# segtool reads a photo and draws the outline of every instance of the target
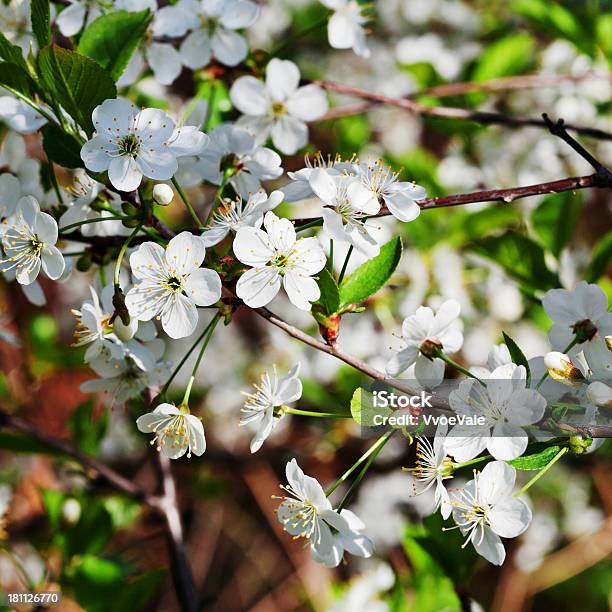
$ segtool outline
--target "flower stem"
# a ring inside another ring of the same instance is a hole
[[[369,450],[370,455],[366,463],[361,470],[342,499],[337,508],[338,512],[347,505],[348,502],[354,493],[373,462],[382,449],[396,430],[391,430],[383,435]]]
[[[58,232],[65,232],[68,230],[76,228],[86,224],[97,223],[106,221],[111,220],[122,220],[126,217],[118,216],[107,216],[109,217],[104,217],[93,219],[89,219],[71,224],[63,227],[59,228]]]
[[[210,85],[210,91],[207,102],[207,107],[205,119],[202,127],[202,131],[207,132],[209,128],[211,120],[213,116],[214,105],[217,91],[217,82],[213,80]]]
[[[350,259],[354,248],[353,245],[350,245],[343,264],[337,283],[340,285],[345,275],[346,270]]]
[[[196,374],[206,349],[211,339],[216,326],[222,316],[217,312],[205,330],[203,335],[205,335],[203,343],[193,368],[192,370],[192,374],[188,383],[181,405],[186,407],[188,404],[189,398]],[[183,361],[180,365],[185,362]]]
[[[494,458],[490,455],[486,455],[482,457],[478,457],[468,461],[459,464],[453,463],[453,469],[456,470],[488,460]]]
[[[215,321],[214,316],[189,349],[175,368],[170,376],[162,388],[159,395],[162,397],[165,395],[170,385],[182,367],[193,352],[197,346],[203,339],[207,334]]]
[[[334,243],[333,239],[330,239],[329,255],[328,262],[328,268],[333,278],[334,270]]]
[[[296,232],[300,232],[314,227],[318,227],[322,225],[324,221],[320,218],[317,219],[315,219],[296,228]]]
[[[556,463],[568,450],[568,447],[562,447],[558,452],[553,459],[520,489],[515,495],[517,497],[523,494]]]
[[[121,264],[128,247],[130,243],[139,231],[141,227],[139,223],[125,241],[122,246],[119,252],[116,262],[114,272],[114,285],[116,289],[119,288],[119,280]]]
[[[549,375],[549,373],[547,369],[537,384],[535,388],[537,390],[539,390],[541,386],[547,378]],[[564,354],[567,354],[570,349],[577,344],[578,340],[576,336],[567,346],[563,351]]]
[[[453,360],[448,357],[442,350],[437,350],[436,356],[446,363],[446,364],[469,377],[475,379],[481,384],[486,387],[486,383],[480,379],[468,370]]]
[[[174,186],[179,194],[180,198],[194,221],[199,229],[203,229],[204,226],[186,196],[182,188],[174,176],[171,181]]]
[[[291,44],[295,41],[302,38],[326,25],[328,21],[328,16],[323,19],[318,21],[301,31],[296,33],[292,36],[287,38],[287,40],[275,48],[270,52],[270,57],[276,57],[283,51]]]
[[[334,413],[303,410],[292,408],[285,408],[284,413],[303,416],[319,417],[334,418],[339,418],[343,419],[348,418],[352,418],[352,416],[343,414]]]

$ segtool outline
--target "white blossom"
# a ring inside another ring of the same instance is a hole
[[[320,0],[323,5],[334,11],[328,23],[328,37],[330,46],[337,49],[347,49],[352,48],[355,53],[363,58],[367,58],[371,55],[366,43],[366,34],[364,28],[367,19],[363,14],[363,6],[356,0]]]
[[[494,461],[487,464],[481,472],[474,472],[474,479],[453,495],[452,501],[453,509],[453,519],[466,538],[464,546],[471,542],[477,552],[492,564],[501,565],[505,558],[505,548],[500,538],[514,538],[524,532],[531,523],[532,512],[524,501],[513,496],[513,491],[516,475],[515,469],[502,461]]]
[[[240,426],[251,423],[257,425],[257,431],[251,442],[250,449],[252,454],[257,452],[278,423],[283,413],[283,407],[298,400],[302,394],[302,384],[299,378],[300,365],[298,362],[287,375],[279,379],[275,366],[271,375],[267,371],[262,375],[260,383],[254,385],[255,392],[245,394],[247,399],[241,411]]]
[[[368,215],[378,212],[372,208],[361,209],[355,205],[359,203],[353,197],[354,189],[359,186],[354,177],[343,174],[334,175],[324,169],[315,168],[310,175],[309,182],[313,191],[325,205],[322,211],[324,231],[333,239],[351,244],[356,250],[369,258],[378,255],[380,248],[376,239],[368,232],[369,228],[366,224]]]
[[[308,129],[305,122],[317,120],[327,112],[328,105],[325,93],[321,88],[313,84],[299,87],[300,75],[299,68],[291,61],[274,58],[267,64],[265,84],[253,76],[244,76],[237,79],[231,87],[230,96],[233,104],[244,115],[239,122],[253,132],[260,142],[264,142],[270,135],[275,147],[283,153],[293,154],[308,142]]]
[[[351,188],[351,201],[356,208],[374,214],[379,212],[381,204],[385,204],[392,215],[401,221],[407,222],[416,219],[420,213],[420,208],[416,201],[423,199],[426,195],[425,189],[413,183],[398,181],[399,173],[395,173],[381,161],[377,160],[373,162],[363,162],[355,165],[358,180],[355,186]]]
[[[162,206],[166,206],[170,204],[174,197],[174,192],[172,188],[168,185],[164,183],[159,183],[154,186],[152,195],[156,203]]]
[[[21,134],[28,134],[36,131],[46,124],[47,120],[40,113],[25,102],[12,96],[0,96],[0,121],[4,122],[13,130]]]
[[[461,310],[458,302],[454,300],[446,300],[434,315],[432,308],[420,306],[415,313],[405,319],[402,325],[402,338],[406,344],[405,348],[395,354],[387,364],[387,373],[391,376],[397,376],[415,364],[415,375],[420,384],[427,387],[434,387],[439,385],[443,380],[445,366],[443,361],[434,355],[436,351],[440,350],[449,355],[459,351],[463,342],[463,334],[455,327]]]
[[[109,99],[92,111],[92,119],[98,134],[82,146],[81,156],[87,168],[95,172],[108,171],[109,180],[114,187],[122,191],[133,191],[140,185],[143,176],[160,181],[172,178],[178,168],[177,157],[198,154],[206,144],[208,137],[193,126],[176,127],[169,115],[162,110],[151,108],[140,111],[130,102],[120,99]]]
[[[171,338],[181,338],[191,335],[195,329],[198,321],[196,305],[208,306],[218,301],[221,296],[221,281],[218,274],[212,270],[200,267],[205,258],[205,247],[202,239],[187,232],[182,232],[170,240],[166,249],[153,242],[146,242],[139,246],[130,256],[130,264],[133,276],[138,280],[128,292],[125,299],[130,315],[141,321],[147,321],[155,317],[161,318],[162,327]]]
[[[62,254],[56,247],[58,236],[58,227],[54,218],[49,214],[41,212],[37,200],[31,196],[27,196],[20,199],[17,206],[15,215],[8,220],[2,236],[2,245],[6,257],[0,261],[3,273],[14,268],[17,281],[23,285],[30,285],[35,281],[41,269],[51,279],[58,279],[64,271],[65,263]]]
[[[264,306],[274,298],[282,285],[292,303],[297,307],[304,310],[310,310],[311,304],[320,297],[320,290],[312,275],[320,271],[325,265],[325,256],[315,237],[297,239],[295,229],[289,219],[280,219],[270,210],[264,217],[264,230],[252,227],[243,227],[238,230],[233,245],[234,252],[239,261],[252,267],[239,278],[236,288],[236,293],[247,305],[254,308]]]
[[[175,5],[166,9],[166,18],[175,23],[178,31],[181,21],[185,31],[192,30],[180,46],[180,56],[184,65],[194,70],[199,69],[209,64],[213,56],[221,63],[230,66],[235,66],[245,59],[248,53],[248,45],[243,36],[235,31],[251,26],[256,20],[259,14],[259,8],[256,3],[246,0],[182,0]]]
[[[598,285],[580,281],[573,291],[562,289],[549,290],[544,296],[542,302],[544,309],[554,323],[549,332],[549,339],[554,348],[561,350],[566,350],[568,345],[576,338],[579,342],[587,357],[592,344],[597,341],[612,333],[612,313],[608,311],[608,300],[602,289]]]
[[[261,228],[265,213],[277,207],[283,201],[283,194],[279,191],[274,191],[268,197],[263,189],[251,195],[246,203],[239,195],[236,200],[224,199],[220,206],[215,209],[210,226],[203,231],[202,238],[206,247],[214,246],[223,240],[231,231],[235,233],[242,227],[250,227]]]
[[[254,135],[243,127],[227,124],[215,128],[210,134],[210,142],[199,156],[183,158],[179,161],[179,181],[186,186],[197,186],[204,180],[216,185],[221,185],[226,171],[232,172],[229,182],[238,194],[246,199],[261,188],[261,182],[278,178],[283,173],[280,156],[273,150],[256,144]]]
[[[373,551],[373,544],[369,538],[363,534],[364,524],[354,513],[345,509],[338,513],[334,511],[321,486],[316,479],[304,474],[294,458],[286,465],[287,486],[283,487],[286,493],[277,511],[279,521],[288,533],[295,537],[303,537],[307,539],[314,560],[323,564],[327,567],[336,567],[341,561],[345,551],[361,557],[370,557]]]
[[[28,53],[31,45],[34,41],[30,16],[30,0],[9,0],[5,2],[0,2],[0,32],[4,33],[8,40],[21,48],[24,54]]]
[[[101,5],[102,3],[95,0],[68,0],[68,5],[60,12],[55,21],[62,35],[67,37],[71,37],[79,33],[83,28],[87,26],[102,14]]]
[[[462,381],[457,389],[451,392],[449,399],[450,406],[459,415],[484,418],[484,425],[458,425],[451,430],[445,441],[445,450],[460,462],[465,462],[477,456],[486,448],[495,459],[508,460],[516,458],[524,453],[529,439],[523,427],[536,423],[542,419],[546,406],[546,400],[538,391],[526,388],[526,368],[511,363],[495,369],[484,382],[472,379]]]
[[[424,493],[434,486],[435,511],[440,508],[443,519],[448,518],[452,510],[449,494],[443,482],[452,477],[452,463],[445,453],[444,442],[447,431],[447,425],[439,424],[432,443],[427,437],[416,435],[417,445],[415,468],[406,469],[415,477],[414,494],[418,495]]]
[[[189,459],[193,455],[201,456],[206,449],[206,443],[203,425],[201,419],[191,414],[186,407],[177,407],[168,403],[161,403],[153,411],[140,416],[136,421],[137,427],[140,432],[156,434],[151,441],[151,445],[156,445],[156,449],[171,459],[177,459],[186,454]]]

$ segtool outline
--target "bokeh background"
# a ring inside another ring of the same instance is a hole
[[[275,363],[281,372],[301,361],[304,393],[297,408],[345,412],[361,375],[332,358],[304,347],[242,308],[228,326],[218,328],[199,371],[191,409],[203,416],[208,444],[205,456],[173,462],[190,561],[205,611],[316,611],[559,610],[607,611],[612,605],[612,448],[606,443],[595,453],[565,460],[529,490],[535,520],[524,536],[507,543],[510,558],[501,569],[474,559],[455,532],[442,533],[436,520],[427,518],[433,499],[412,496],[411,477],[399,468],[411,464],[413,451],[404,439],[393,439],[382,452],[352,502],[378,549],[373,560],[354,559],[332,571],[314,564],[303,544],[284,534],[273,513],[286,462],[295,456],[306,472],[330,484],[361,455],[367,444],[354,422],[286,417],[258,454],[249,454],[250,431],[237,427],[243,392]],[[610,130],[612,36],[610,1],[493,0],[384,0],[371,4],[370,60],[329,49],[324,26],[298,37],[326,16],[319,3],[300,0],[269,0],[249,34],[253,49],[276,50],[299,65],[305,78],[324,78],[395,97],[409,96],[424,103],[491,110],[518,116],[548,114],[578,124]],[[549,322],[538,301],[543,291],[587,277],[612,295],[607,259],[592,260],[610,241],[610,192],[591,190],[539,197],[508,204],[487,204],[425,212],[415,222],[402,225],[405,253],[390,285],[369,301],[366,313],[343,318],[340,342],[344,350],[382,369],[397,341],[401,320],[423,303],[434,306],[451,297],[461,301],[465,342],[458,360],[469,365],[485,364],[489,348],[506,331],[530,357],[546,353]],[[0,430],[0,480],[13,490],[0,539],[0,585],[4,590],[61,589],[64,610],[177,610],[164,522],[158,515],[111,488],[94,473],[27,436]],[[65,440],[103,461],[141,487],[154,490],[157,480],[154,452],[133,423],[143,403],[117,404],[107,397],[82,395],[78,386],[93,375],[83,364],[83,351],[70,347],[75,323],[69,309],[79,307],[93,278],[75,273],[64,284],[42,282],[48,304],[41,308],[31,305],[14,285],[0,284],[0,403],[4,409],[21,415],[47,434]],[[591,172],[589,166],[559,139],[537,128],[482,127],[475,123],[423,118],[398,109],[333,94],[330,117],[311,126],[311,153],[381,158],[427,189],[429,196],[529,184]],[[195,84],[186,73],[167,89],[146,78],[128,92],[140,104],[176,110],[202,89],[216,88],[213,122],[234,118],[226,87],[203,72]],[[539,75],[531,86],[449,95],[440,85],[483,81],[523,75]],[[1,128],[0,166],[10,168],[21,154],[43,160],[37,139],[10,135]],[[278,298],[272,309],[298,327],[318,335],[312,318]],[[612,141],[582,139],[602,162],[612,164]],[[305,217],[317,213],[308,203],[282,206],[287,217]],[[167,222],[180,227],[184,211],[176,202],[165,211]],[[176,362],[190,345],[190,340],[170,345],[166,357]],[[379,235],[391,237],[399,225],[392,219],[380,219]],[[196,206],[209,202],[214,193],[196,189],[189,194]],[[179,400],[190,371],[189,364],[172,385]],[[282,161],[288,171],[303,167],[302,155]]]

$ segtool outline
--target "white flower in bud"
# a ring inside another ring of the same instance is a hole
[[[612,388],[602,382],[597,381],[590,384],[587,389],[586,394],[588,400],[597,406],[600,407],[612,408]]]
[[[174,197],[174,192],[170,186],[164,183],[159,183],[154,186],[153,191],[153,198],[156,203],[160,205],[165,206],[169,205],[172,201]]]
[[[138,320],[132,317],[128,325],[124,324],[120,317],[116,317],[113,323],[113,331],[116,336],[123,342],[127,342],[133,338],[136,333],[138,329]]]
[[[544,358],[544,363],[550,376],[554,379],[562,383],[571,386],[575,386],[576,382],[584,378],[581,372],[574,364],[568,355],[554,351],[546,354]]]
[[[65,521],[71,525],[77,523],[81,515],[81,506],[78,500],[71,498],[66,500],[62,506],[62,517]]]

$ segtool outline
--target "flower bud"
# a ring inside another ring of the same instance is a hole
[[[601,382],[597,381],[590,384],[587,389],[586,394],[588,400],[598,407],[612,408],[612,388]]]
[[[133,338],[138,329],[138,320],[132,317],[128,325],[124,324],[120,317],[116,317],[113,323],[113,330],[116,336],[123,342],[127,342]]]
[[[587,437],[577,434],[570,436],[569,447],[571,451],[575,454],[582,454],[586,453],[593,442],[591,438]]]
[[[154,186],[153,191],[153,198],[157,204],[164,206],[169,205],[172,201],[174,197],[174,193],[172,189],[169,185],[163,183],[159,183]]]
[[[77,523],[81,515],[81,505],[78,500],[73,498],[69,498],[63,503],[61,511],[62,517],[68,524],[72,525]]]
[[[577,382],[585,379],[579,369],[574,365],[569,356],[559,352],[548,352],[544,358],[544,363],[550,376],[554,379],[569,386],[575,386]]]

